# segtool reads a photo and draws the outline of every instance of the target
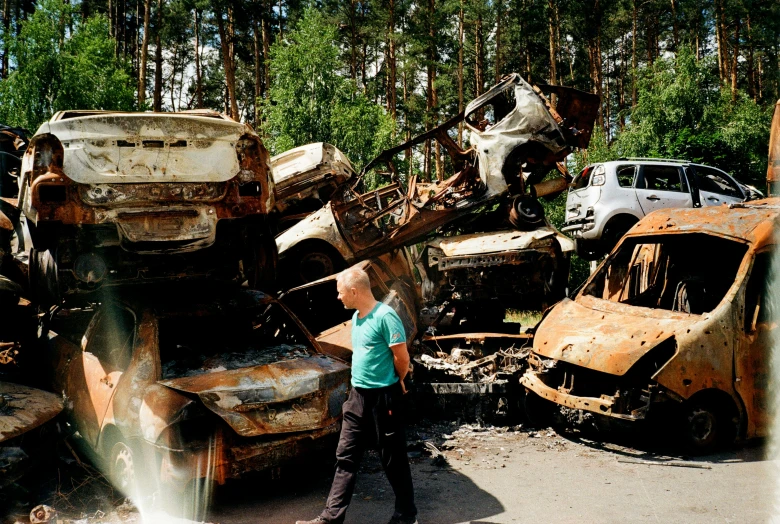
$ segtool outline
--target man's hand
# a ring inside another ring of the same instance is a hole
[[[410,359],[406,343],[400,343],[391,345],[390,348],[393,353],[395,370],[399,377],[403,394],[407,394],[407,391],[404,383],[404,379],[409,370],[410,364]]]

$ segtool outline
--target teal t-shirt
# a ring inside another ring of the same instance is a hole
[[[353,315],[351,336],[353,352],[352,361],[352,385],[361,388],[377,388],[391,385],[400,380],[394,368],[393,354],[389,346],[407,341],[402,323],[396,312],[389,306],[380,302],[363,318],[358,318],[357,310]]]

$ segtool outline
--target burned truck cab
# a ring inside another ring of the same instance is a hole
[[[176,113],[131,113],[96,111],[66,111],[57,113],[35,133],[24,156],[19,181],[19,206],[27,220],[34,249],[30,255],[31,290],[43,301],[130,282],[189,277],[248,278],[258,281],[272,271],[277,252],[264,220],[274,207],[274,188],[269,165],[269,155],[256,133],[249,127],[211,110]]]
[[[768,390],[771,340],[778,325],[768,285],[780,212],[780,200],[768,199],[751,203],[696,209],[670,209],[657,211],[644,218],[620,242],[573,300],[566,299],[553,308],[538,326],[527,373],[520,379],[530,398],[549,401],[565,414],[576,412],[633,423],[650,422],[658,412],[670,416],[693,451],[706,452],[734,439],[765,436],[771,411]]]

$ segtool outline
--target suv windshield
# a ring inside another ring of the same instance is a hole
[[[606,300],[638,306],[697,314],[709,312],[719,304],[734,281],[741,261],[748,249],[745,244],[701,233],[689,234],[671,234],[627,239],[585,287],[582,294]],[[718,263],[714,264],[709,257],[717,257]],[[690,256],[694,252],[701,256]]]

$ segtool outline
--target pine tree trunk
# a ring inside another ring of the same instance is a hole
[[[724,83],[727,77],[726,66],[726,47],[725,34],[723,29],[724,19],[722,0],[714,0],[715,16],[715,29],[718,63],[719,78],[721,83]]]
[[[671,0],[671,5],[673,28],[673,37],[674,51],[677,52],[679,44],[679,26],[678,22],[676,4],[676,0]]]
[[[144,31],[141,52],[141,58],[139,67],[138,86],[138,100],[139,110],[145,104],[146,74],[149,36],[151,0],[144,0]]]
[[[387,65],[387,110],[394,123],[397,117],[396,108],[396,62],[395,23],[394,0],[389,0],[388,11],[387,44],[386,43],[387,55],[386,59]]]
[[[459,20],[458,39],[458,109],[459,113],[464,112],[464,26],[464,0],[460,0]],[[457,140],[460,147],[463,145],[463,122],[461,121],[458,125],[458,136]]]
[[[171,107],[171,111],[176,111],[177,109],[175,94],[176,78],[177,74],[176,67],[176,63],[178,52],[178,46],[174,46],[173,52],[173,56],[171,60],[171,69],[170,91]],[[179,111],[181,108],[179,102]]]
[[[196,7],[195,12],[194,28],[195,38],[195,47],[194,51],[195,57],[196,92],[196,108],[203,108],[203,95],[202,76],[200,60],[200,22],[199,11]]]
[[[555,37],[556,33],[555,28],[555,0],[548,0],[548,25],[549,47],[549,58],[550,62],[549,75],[549,84],[557,84],[557,69],[556,65],[557,60],[556,41]],[[556,99],[554,95],[551,98],[553,106],[556,104]]]
[[[217,21],[226,79],[227,94],[229,99],[229,116],[238,122],[239,114],[235,89],[235,68],[234,45],[234,34],[233,7],[229,5],[227,11],[227,22],[224,20],[221,11],[215,11]]]
[[[735,21],[734,40],[731,70],[731,88],[732,100],[736,102],[738,87],[738,63],[740,44],[740,37],[741,21],[738,16]]]
[[[350,58],[350,75],[353,81],[357,84],[357,31],[355,15],[356,7],[356,0],[350,0],[350,47],[351,51]]]
[[[637,24],[638,9],[637,6],[637,0],[633,0],[632,29],[632,108],[637,107]]]
[[[482,21],[482,14],[479,13],[475,22],[475,98],[482,94],[484,87],[484,47]]]
[[[158,6],[157,27],[155,33],[155,75],[153,101],[153,110],[158,112],[162,111],[162,86],[163,82],[162,73],[163,61],[161,39],[161,35],[163,24],[163,14],[164,0],[159,0]]]
[[[501,29],[502,29],[501,22],[503,15],[502,11],[503,9],[503,5],[502,0],[496,0],[496,24],[495,47],[495,54],[494,83],[498,83],[501,78],[501,56],[502,52],[501,41],[502,36]]]
[[[746,21],[747,27],[748,50],[747,67],[748,94],[754,102],[758,101],[755,90],[755,74],[754,51],[754,42],[751,25],[751,19],[748,14]]]
[[[265,13],[262,19],[262,29],[263,51],[264,93],[266,97],[268,97],[271,84],[270,57],[270,52],[271,30],[269,18],[269,13]]]
[[[10,0],[4,0],[3,9],[3,26],[4,30],[2,64],[2,74],[0,77],[4,79],[8,77],[9,58],[10,16],[10,8],[9,4]]]
[[[261,64],[261,58],[262,54],[261,49],[262,46],[260,30],[260,25],[255,15],[252,22],[253,42],[254,76],[254,101],[253,105],[255,109],[254,116],[255,125],[259,125],[260,121],[260,101],[263,95],[262,80],[262,68],[265,64]]]

